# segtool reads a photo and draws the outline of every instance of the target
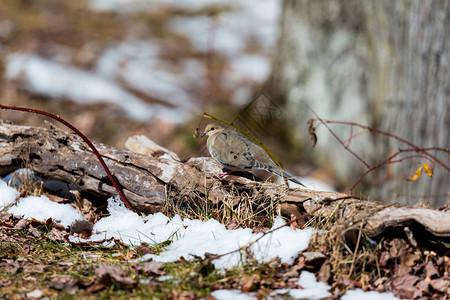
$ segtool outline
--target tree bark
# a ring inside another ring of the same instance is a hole
[[[323,118],[344,121],[352,121],[387,131],[424,148],[433,146],[448,148],[450,121],[448,106],[450,95],[450,0],[423,1],[419,0],[379,1],[325,1],[321,0],[307,1],[285,0],[284,4],[278,55],[274,70],[273,79],[278,94],[286,99],[287,113],[297,126],[296,132],[307,138],[305,121],[312,117],[306,103]],[[365,181],[369,186],[365,196],[410,204],[426,199],[435,207],[442,206],[449,194],[450,173],[436,164],[434,177],[430,178],[424,176],[414,182],[406,181],[419,166],[420,157],[381,168]],[[345,151],[324,129],[318,132],[319,138],[315,159],[323,165],[331,163],[341,178],[356,178],[365,171],[364,166],[355,167],[355,158]],[[351,148],[371,164],[382,161],[389,155],[406,146],[384,136],[365,134],[352,141]],[[339,126],[332,129],[344,140],[352,133],[347,126]],[[448,154],[436,152],[438,158],[448,163]]]

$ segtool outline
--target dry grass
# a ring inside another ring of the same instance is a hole
[[[342,207],[336,205],[334,210],[327,217],[314,217],[305,225],[314,227],[318,229],[311,239],[308,251],[315,251],[320,252],[329,257],[328,261],[331,267],[330,271],[334,276],[334,281],[340,281],[337,279],[347,279],[358,283],[363,288],[369,281],[380,277],[378,262],[379,253],[381,248],[381,242],[377,243],[367,237],[362,229],[366,216],[373,213],[371,206],[365,206],[365,210],[361,211],[352,218],[342,216]]]
[[[266,196],[255,188],[251,189],[243,188],[232,186],[229,196],[218,202],[214,202],[208,199],[208,190],[203,194],[192,192],[186,192],[176,197],[168,197],[162,212],[170,217],[177,214],[184,218],[207,220],[213,218],[224,224],[234,224],[234,227],[258,228],[265,227],[271,227],[274,218],[278,215],[280,202],[279,199],[275,199]]]

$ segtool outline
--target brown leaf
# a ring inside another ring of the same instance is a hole
[[[192,300],[196,298],[195,292],[191,291],[184,291],[180,293],[179,293],[174,289],[172,289],[172,298],[176,300]]]
[[[391,257],[388,251],[384,251],[382,252],[381,252],[379,264],[381,267],[385,267],[386,266],[388,261]]]
[[[153,249],[149,247],[148,243],[144,243],[146,242],[142,243],[138,246],[135,249],[137,253],[141,255],[148,254],[155,254],[155,251]]]
[[[229,230],[233,230],[239,228],[239,223],[238,225],[237,221],[234,220],[226,224],[226,229]]]
[[[408,181],[416,181],[420,176],[422,172],[423,166],[420,166],[415,172],[409,179],[406,180]]]
[[[311,138],[313,142],[313,146],[314,148],[317,144],[317,135],[315,133],[314,121],[315,120],[311,119],[308,121],[309,127],[309,133]]]
[[[431,280],[430,284],[432,288],[440,292],[445,293],[448,295],[450,294],[450,279],[439,278],[437,279]]]
[[[317,280],[323,282],[327,283],[331,277],[331,266],[329,262],[325,262],[321,267],[318,273],[318,275]]]
[[[144,274],[149,275],[153,274],[158,275],[162,275],[166,273],[162,270],[161,269],[163,265],[162,263],[154,261],[146,261],[148,262],[139,263],[139,264],[135,266],[136,271],[142,271]]]
[[[92,235],[93,226],[94,226],[91,222],[84,220],[75,220],[70,226],[70,234],[72,234],[72,235],[76,233],[83,236],[88,237]]]
[[[417,289],[421,291],[421,293],[429,293],[429,287],[428,289],[429,283],[424,280],[422,280],[418,282],[415,286]]]
[[[19,220],[17,224],[13,227],[16,229],[26,229],[28,225],[28,222],[26,220],[22,219],[20,220]]]
[[[70,294],[73,294],[77,292],[79,288],[78,287],[78,280],[77,280],[70,275],[60,275],[60,276],[53,278],[49,284],[49,288],[50,287],[57,290],[63,290]]]
[[[391,286],[392,290],[397,297],[406,298],[411,299],[409,298],[414,298],[418,296],[421,296],[421,291],[414,285],[421,279],[417,276],[416,276],[409,274],[397,277],[392,281]]]
[[[404,241],[400,239],[396,238],[389,243],[391,247],[390,246],[389,252],[390,256],[395,258],[398,257],[402,256],[404,252],[403,245],[404,245]]]
[[[241,281],[242,285],[241,290],[243,292],[248,292],[252,291],[254,286],[255,280],[256,279],[255,276],[246,276],[248,277],[244,277]]]
[[[431,260],[426,264],[425,268],[427,277],[431,277],[430,278],[437,275],[439,276],[439,274],[435,267],[434,266]]]
[[[105,287],[110,286],[116,283],[123,289],[130,289],[136,286],[137,282],[136,280],[131,279],[131,277],[125,275],[123,270],[120,267],[116,266],[109,265],[105,263],[100,263],[95,270],[97,275],[95,283],[96,287],[94,288],[98,288],[102,286]]]
[[[403,261],[401,262],[410,267],[411,267],[415,265],[415,262],[419,260],[420,258],[420,254],[416,253],[408,253],[405,257]]]

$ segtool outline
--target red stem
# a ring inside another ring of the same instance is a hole
[[[51,118],[56,120],[73,130],[77,135],[81,137],[84,142],[90,147],[97,158],[106,172],[108,177],[119,194],[120,198],[128,209],[135,211],[127,199],[120,186],[113,176],[100,154],[90,140],[82,133],[76,128],[72,125],[63,119],[58,116],[41,110],[29,108],[12,106],[8,106],[0,104],[0,109],[6,109],[15,110],[44,115]]]

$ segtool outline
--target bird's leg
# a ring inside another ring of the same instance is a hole
[[[233,172],[234,171],[232,171],[228,169],[224,168],[223,171],[225,172],[218,174],[220,175],[218,175],[220,179],[221,179],[226,176]]]

